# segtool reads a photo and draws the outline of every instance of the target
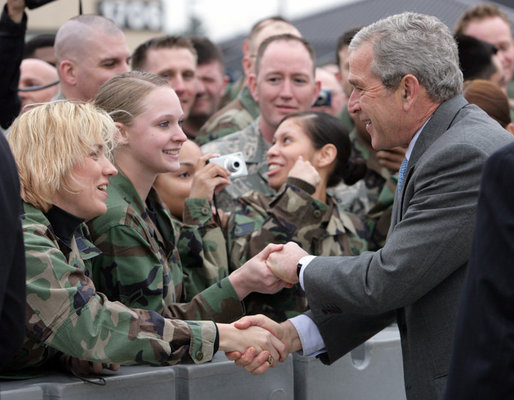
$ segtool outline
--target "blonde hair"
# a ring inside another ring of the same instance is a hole
[[[166,80],[152,73],[137,71],[131,71],[115,76],[101,86],[95,101],[95,105],[109,113],[113,120],[127,126],[132,125],[133,119],[145,111],[145,99],[148,94],[158,87],[164,86],[171,87]]]
[[[71,191],[67,178],[73,178],[72,173],[74,166],[83,161],[93,151],[97,150],[96,144],[103,144],[105,154],[110,157],[113,145],[116,128],[112,120],[108,114],[89,103],[79,103],[60,101],[40,105],[24,113],[15,120],[11,127],[7,138],[16,162],[20,176],[21,196],[24,201],[45,212],[51,208],[53,199],[56,193],[61,190]]]

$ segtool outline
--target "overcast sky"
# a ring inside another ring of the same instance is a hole
[[[247,33],[255,21],[267,16],[280,14],[289,19],[293,19],[331,8],[337,6],[359,0],[254,0],[247,1],[236,0],[164,0],[168,3],[167,20],[170,32],[185,30],[189,15],[193,14],[201,19],[206,33],[212,40],[219,41],[241,33]]]

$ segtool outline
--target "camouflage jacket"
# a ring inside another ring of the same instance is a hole
[[[234,270],[256,254],[269,243],[283,243],[294,241],[310,254],[327,256],[358,255],[367,249],[367,230],[362,220],[353,214],[342,212],[328,196],[326,204],[311,197],[315,187],[299,179],[289,178],[276,196],[272,197],[253,192],[246,194],[235,202],[236,206],[231,215],[227,227],[227,233],[230,255],[230,269]],[[262,313],[278,321],[282,321],[306,310],[307,302],[303,291],[296,285],[290,289],[285,289],[274,295],[252,294],[244,300],[248,314]]]
[[[369,245],[369,250],[377,250],[384,245],[386,236],[389,229],[392,208],[397,181],[397,174],[393,174],[389,169],[380,165],[375,152],[371,150],[357,134],[355,130],[350,133],[350,137],[352,144],[352,154],[351,159],[361,158],[365,161],[368,169],[366,174],[362,180],[351,186],[347,186],[343,183],[338,185],[333,193],[342,209],[347,209],[348,205],[352,204],[352,211],[359,210],[358,215],[366,219],[368,226],[370,238]]]
[[[347,130],[347,132],[351,132],[354,129],[355,125],[350,115],[347,104],[345,105],[343,109],[337,116],[342,122],[344,126]]]
[[[99,250],[90,242],[87,227],[76,218],[66,213],[61,214],[66,221],[64,229],[54,222],[55,228],[51,225],[47,216],[60,211],[55,206],[47,215],[29,204],[24,203],[25,213],[22,221],[26,254],[27,280],[27,312],[26,335],[23,348],[8,368],[11,370],[42,365],[51,360],[57,351],[87,360],[108,363],[133,364],[139,363],[160,364],[176,364],[189,355],[195,362],[205,362],[212,358],[216,336],[216,328],[213,322],[187,321],[166,319],[154,312],[138,309],[130,309],[118,302],[110,302],[104,294],[97,292],[91,278],[91,260],[98,256]]]
[[[229,103],[235,99],[236,99],[242,89],[245,85],[245,76],[240,76],[237,80],[228,83],[226,87],[225,92],[221,99],[219,109],[223,108]]]
[[[185,204],[183,219],[180,221],[172,216],[173,221],[179,232],[178,249],[183,270],[183,299],[187,302],[191,301],[195,295],[219,281],[228,276],[228,264],[226,248],[226,242],[221,229],[214,219],[211,207],[207,200],[197,198],[193,199],[187,198]]]
[[[200,130],[195,140],[198,145],[204,145],[204,144],[232,133],[242,130],[252,123],[260,115],[259,105],[254,99],[246,85],[241,90],[236,99],[229,103],[210,117]]]
[[[216,195],[216,205],[225,211],[229,211],[231,207],[231,201],[250,191],[256,191],[268,195],[274,194],[274,190],[269,187],[266,173],[268,168],[267,163],[267,152],[271,145],[263,139],[259,129],[260,116],[250,125],[241,131],[233,133],[227,136],[202,146],[202,151],[204,154],[213,153],[218,153],[223,155],[235,152],[243,152],[244,157],[248,168],[248,176],[242,177],[231,178],[231,184]]]
[[[95,244],[103,253],[93,260],[93,278],[96,286],[112,300],[118,300],[129,306],[155,311],[166,317],[195,320],[199,319],[212,320],[218,322],[230,322],[242,315],[242,305],[228,278],[226,278],[198,294],[190,303],[183,303],[183,272],[177,247],[178,234],[171,220],[169,212],[161,202],[156,192],[152,189],[145,204],[139,197],[133,185],[120,171],[117,176],[111,178],[108,188],[107,212],[87,223]]]

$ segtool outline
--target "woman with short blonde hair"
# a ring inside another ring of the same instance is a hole
[[[77,163],[84,159],[84,156],[95,150],[96,143],[103,143],[108,155],[114,143],[113,139],[116,128],[110,116],[105,112],[90,104],[84,103],[56,102],[42,105],[19,117],[16,124],[11,127],[8,139],[12,150],[15,156],[20,178],[22,199],[46,212],[52,205],[54,194],[60,190],[71,190],[69,180],[64,179]]]

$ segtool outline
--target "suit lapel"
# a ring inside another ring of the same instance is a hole
[[[460,109],[469,104],[462,95],[458,95],[444,102],[437,108],[419,136],[414,147],[410,157],[400,193],[396,193],[393,208],[391,222],[391,230],[395,224],[401,221],[409,200],[405,198],[410,179],[415,170],[416,163],[433,143],[449,129]]]

